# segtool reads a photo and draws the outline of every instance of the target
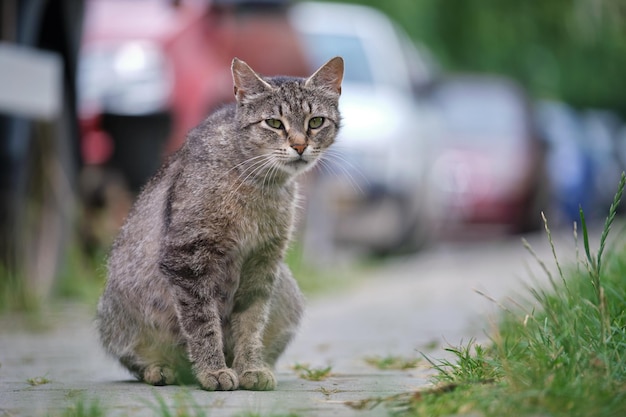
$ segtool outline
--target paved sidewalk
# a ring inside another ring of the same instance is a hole
[[[420,357],[419,350],[439,359],[444,355],[443,347],[467,342],[471,338],[484,339],[489,327],[488,315],[497,312],[497,306],[473,290],[478,289],[498,299],[514,293],[529,276],[524,265],[534,263],[517,238],[510,241],[441,247],[415,257],[393,261],[364,277],[362,285],[348,292],[311,300],[301,332],[279,363],[277,371],[278,389],[272,392],[206,392],[193,387],[153,387],[133,381],[129,374],[102,353],[96,338],[90,312],[85,308],[70,306],[50,317],[53,328],[43,332],[8,331],[0,327],[0,416],[20,416],[55,415],[81,397],[98,399],[108,412],[107,416],[154,416],[158,394],[170,405],[185,391],[210,416],[230,416],[257,413],[263,416],[295,414],[299,416],[386,416],[388,412],[383,405],[370,410],[353,410],[344,402],[399,393],[426,386],[429,371],[425,365],[409,371],[381,371],[365,363],[367,356],[401,355],[407,357]],[[331,365],[333,376],[320,382],[302,380],[291,368],[295,363],[308,364],[314,368]],[[550,261],[549,249],[541,235],[533,245],[543,259]],[[49,383],[31,386],[28,378],[45,377]],[[574,253],[568,244],[563,254]]]

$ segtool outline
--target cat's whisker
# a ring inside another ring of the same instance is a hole
[[[276,159],[273,162],[272,166],[268,169],[268,173],[265,175],[267,176],[269,181],[275,181],[281,169],[282,162],[280,160]],[[264,188],[265,192],[266,188]]]
[[[266,159],[264,159],[262,163],[257,163],[254,169],[244,180],[245,181],[251,176],[256,176],[264,171],[265,171],[265,174],[261,183],[261,187],[264,194],[266,181],[269,175],[270,180],[271,178],[271,173],[275,166],[280,164],[276,159],[274,155],[268,154]]]
[[[238,178],[241,178],[252,170],[253,171],[259,166],[264,164],[267,160],[271,158],[271,155],[263,154],[250,158],[242,163],[238,164],[235,168],[231,169],[231,171],[236,168],[241,169],[240,174]]]
[[[327,172],[333,176],[339,177],[343,177],[347,178],[347,182],[352,188],[356,192],[360,194],[364,194],[364,191],[360,185],[346,168],[340,165],[332,164],[325,160],[324,161],[320,160],[320,166],[324,168]]]
[[[262,168],[266,163],[272,159],[272,154],[265,154],[260,156],[263,158],[251,158],[251,160],[254,159],[254,161],[244,168],[239,175],[238,179],[242,179],[242,177],[244,182],[252,175]]]
[[[307,172],[314,172],[315,170],[322,169],[327,173],[330,174],[334,174],[334,172],[329,170],[327,166],[325,164],[324,157],[325,153],[318,149],[313,149],[313,155],[315,158],[313,162],[311,163],[315,164],[314,169]]]
[[[272,155],[264,154],[259,156],[251,158],[244,162],[249,162],[255,160],[250,165],[244,168],[238,177],[239,182],[236,188],[229,193],[231,198],[236,195],[238,191],[248,179],[256,174],[266,167],[272,161]]]
[[[363,182],[369,183],[369,180],[358,165],[348,159],[345,155],[345,153],[334,149],[329,149],[329,153],[328,151],[327,154],[329,158],[341,161],[343,163],[340,165],[344,165],[350,168],[353,172],[357,173]]]
[[[329,148],[323,156],[327,156],[331,159],[339,160],[342,164],[339,165],[346,165],[353,171],[359,174],[360,178],[366,183],[369,183],[369,181],[358,166],[345,157],[343,151],[342,153],[340,150]],[[341,149],[341,146],[338,148]]]
[[[259,160],[257,159],[267,158],[268,154],[262,154],[247,159],[235,165],[225,173],[229,173],[243,166],[244,166],[252,161]]]
[[[340,172],[335,171],[335,169],[340,170],[347,179],[349,184],[358,192],[362,194],[364,191],[361,184],[368,184],[369,180],[365,176],[355,165],[346,160],[341,154],[333,152],[328,152],[320,157],[320,165],[324,166],[335,175],[340,176]],[[357,173],[362,181],[358,181],[355,177],[353,173]],[[342,163],[333,163],[333,159],[340,162]]]
[[[318,162],[319,171],[320,170],[322,170],[325,174],[326,175],[332,176],[336,176],[337,172],[333,166],[327,161],[322,158],[320,158]]]
[[[279,162],[276,160],[277,159],[273,157],[268,160],[267,164],[264,165],[264,168],[267,168],[264,177],[263,175],[262,186],[262,194],[263,198],[265,196],[266,186],[266,182],[268,182],[268,186],[271,179],[272,171],[276,166]]]

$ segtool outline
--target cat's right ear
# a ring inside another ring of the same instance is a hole
[[[247,63],[235,57],[232,62],[231,68],[234,86],[234,92],[237,102],[242,103],[256,95],[272,90],[272,87],[255,72],[250,67]]]
[[[338,56],[331,59],[306,80],[305,85],[308,86],[313,86],[325,89],[339,95],[341,94],[341,84],[343,79],[344,69],[344,60]]]

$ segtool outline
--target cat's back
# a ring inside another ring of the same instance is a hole
[[[141,191],[118,236],[114,242],[109,259],[109,270],[112,275],[123,269],[154,269],[159,247],[165,228],[168,200],[171,189],[179,182],[194,182],[206,184],[220,170],[225,168],[217,166],[225,163],[225,157],[231,152],[228,137],[233,135],[234,106],[225,106],[212,114],[188,133],[186,140],[182,147],[170,156],[154,177],[146,185]],[[123,275],[128,275],[130,271],[124,271]]]
[[[159,246],[163,233],[163,217],[168,188],[171,183],[171,178],[181,165],[178,159],[173,158],[149,181],[137,198],[134,205],[113,244],[108,258],[109,283],[124,279],[126,277],[138,277],[152,275],[156,272],[155,260],[158,256]]]
[[[237,134],[237,129],[235,119],[236,109],[234,104],[230,104],[219,108],[202,121],[199,125],[189,131],[184,144],[175,156],[177,159],[186,160],[185,166],[196,161],[200,161],[204,163],[206,168],[210,168],[206,163],[219,164],[222,157],[227,155],[232,149],[233,136]]]

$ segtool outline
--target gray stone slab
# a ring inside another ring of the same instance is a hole
[[[129,374],[104,354],[98,343],[92,319],[93,312],[81,306],[68,306],[47,318],[52,325],[49,330],[33,332],[7,325],[6,318],[0,320],[0,416],[37,416],[52,415],[73,404],[80,398],[97,399],[108,411],[107,416],[145,416],[158,415],[155,410],[158,398],[173,406],[178,402],[197,404],[209,416],[234,416],[253,411],[264,416],[294,414],[301,416],[372,416],[387,415],[388,411],[384,406],[358,411],[346,406],[346,402],[407,392],[427,385],[430,370],[425,366],[409,371],[381,371],[366,364],[364,359],[371,355],[395,355],[418,357],[422,351],[437,359],[445,355],[443,348],[448,344],[456,346],[473,338],[485,339],[490,330],[489,315],[497,314],[499,306],[475,292],[476,288],[500,300],[514,293],[530,280],[526,265],[534,263],[517,239],[502,242],[447,246],[380,266],[364,277],[361,285],[349,291],[311,300],[301,331],[277,366],[278,388],[272,392],[206,392],[194,387],[153,387],[132,380]],[[308,364],[313,367],[332,366],[333,377],[318,382],[303,380],[291,369],[295,363]],[[535,250],[549,263],[551,258],[549,247],[540,235],[534,239]],[[32,386],[27,379],[45,376],[49,383]],[[567,245],[565,254],[574,254]]]

